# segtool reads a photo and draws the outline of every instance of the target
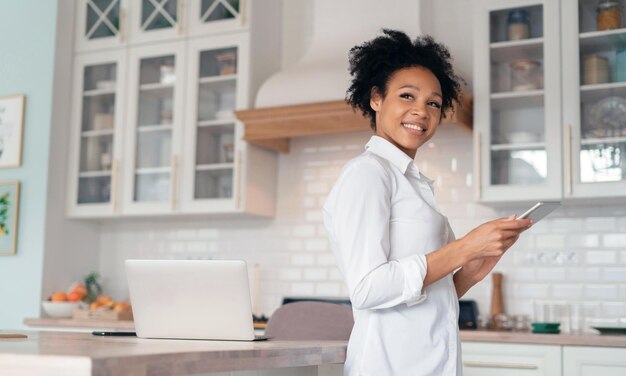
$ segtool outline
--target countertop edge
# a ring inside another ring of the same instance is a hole
[[[503,332],[460,330],[460,337],[462,342],[489,342],[527,344],[561,345],[574,346],[616,347],[626,347],[626,336],[620,335],[579,334],[539,334],[524,332]]]

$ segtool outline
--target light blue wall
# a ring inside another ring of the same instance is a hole
[[[49,0],[0,1],[0,96],[22,94],[26,95],[26,105],[21,168],[0,169],[0,180],[19,180],[21,184],[17,247],[16,256],[0,256],[0,330],[22,328],[23,317],[38,317],[41,297],[42,272],[44,252],[45,216],[51,118],[57,2]]]

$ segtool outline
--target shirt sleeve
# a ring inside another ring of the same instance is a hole
[[[345,276],[354,309],[381,309],[393,307],[402,304],[413,305],[423,301],[427,297],[422,292],[424,279],[426,275],[427,267],[425,256],[416,254],[402,259],[389,260],[390,248],[390,236],[389,232],[391,211],[392,180],[380,162],[372,159],[354,163],[345,170],[334,189],[331,207],[325,208],[331,235],[339,265]]]

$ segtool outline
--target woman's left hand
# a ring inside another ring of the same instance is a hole
[[[462,272],[474,282],[472,283],[477,283],[483,279],[491,272],[502,256],[497,256],[493,257],[487,257],[473,260],[462,266]]]

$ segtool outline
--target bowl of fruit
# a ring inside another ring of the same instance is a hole
[[[47,300],[42,301],[42,308],[46,315],[50,317],[57,318],[72,317],[75,310],[79,308],[83,299],[88,294],[85,285],[78,283],[74,283],[67,292],[59,291],[54,292]]]

